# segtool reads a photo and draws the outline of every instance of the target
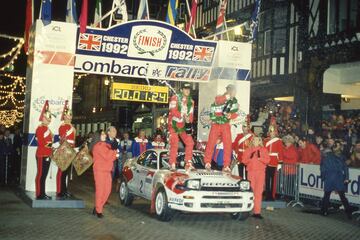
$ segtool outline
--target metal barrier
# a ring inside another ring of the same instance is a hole
[[[299,166],[298,164],[294,164],[282,163],[281,167],[277,173],[277,185],[276,183],[277,189],[277,193],[283,197],[291,197],[295,199],[291,201],[286,205],[294,207],[298,205],[302,207],[304,207],[303,203],[300,200],[298,182],[299,184]]]

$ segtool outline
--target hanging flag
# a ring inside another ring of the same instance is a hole
[[[197,12],[197,8],[198,2],[197,0],[192,0],[191,8],[190,19],[186,26],[186,32],[190,34],[191,31],[194,35],[193,30],[195,24]]]
[[[170,23],[171,25],[175,25],[175,23],[177,15],[178,4],[178,0],[169,0],[169,2],[167,10],[166,22]]]
[[[51,15],[52,1],[50,0],[42,0],[41,4],[40,15],[39,17],[42,21],[45,26],[51,23]]]
[[[66,21],[66,22],[71,23],[77,23],[78,19],[77,17],[76,6],[76,1],[74,0],[68,0],[67,3]]]
[[[250,39],[255,40],[257,36],[258,24],[258,15],[260,10],[261,0],[256,0],[255,4],[255,8],[252,14],[251,20],[251,24],[250,26],[251,30],[251,34]]]
[[[218,16],[217,20],[215,33],[217,33],[221,32],[225,30],[225,17],[227,4],[227,0],[221,0],[219,4],[219,9]],[[222,38],[221,36],[220,38]],[[216,36],[215,37],[216,39]]]
[[[149,12],[148,1],[146,0],[140,0],[139,8],[138,10],[137,19],[147,19],[151,18],[149,16]]]
[[[27,54],[28,52],[29,40],[29,36],[31,25],[32,27],[34,17],[33,14],[33,0],[27,0],[26,11],[26,18],[25,27],[24,40],[25,38],[24,49]]]
[[[97,0],[96,3],[95,13],[94,18],[94,26],[100,28],[102,28],[102,20],[101,22],[102,14],[102,0]]]
[[[83,0],[82,5],[81,12],[79,20],[80,24],[80,33],[84,33],[86,31],[88,16],[88,0]]]
[[[113,19],[116,21],[128,22],[127,6],[125,0],[114,0],[113,2],[112,9],[117,8],[117,10],[115,11]]]

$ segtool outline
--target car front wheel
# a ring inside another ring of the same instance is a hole
[[[125,180],[122,180],[120,185],[119,194],[120,201],[122,205],[126,206],[130,206],[132,204],[133,200],[133,196],[129,191],[127,184]]]
[[[161,221],[170,221],[173,216],[173,212],[168,206],[167,196],[165,191],[163,188],[159,188],[157,192],[155,198],[155,211],[157,218]]]
[[[250,216],[250,212],[240,212],[236,213],[233,213],[231,214],[231,218],[235,220],[244,221]]]

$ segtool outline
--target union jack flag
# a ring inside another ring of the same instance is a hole
[[[101,35],[97,35],[85,33],[81,33],[80,36],[78,44],[78,49],[92,51],[98,51],[98,53],[101,49],[102,37]]]
[[[227,0],[221,0],[219,3],[219,9],[218,16],[217,20],[215,33],[218,33],[224,30],[226,25],[225,21],[225,17],[227,5]],[[221,34],[220,39],[222,39],[222,35]],[[217,37],[218,36],[215,36],[215,40]]]
[[[193,61],[198,61],[211,62],[214,51],[214,49],[213,47],[209,47],[199,46],[196,45],[194,49],[193,56]]]

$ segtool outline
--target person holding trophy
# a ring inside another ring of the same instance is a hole
[[[236,91],[235,85],[229,84],[226,88],[226,92],[222,95],[216,96],[215,101],[211,106],[210,111],[210,118],[212,123],[205,151],[205,155],[204,160],[206,169],[209,170],[211,169],[211,159],[213,155],[214,149],[216,142],[220,137],[223,143],[224,152],[223,163],[223,171],[227,172],[231,172],[230,166],[231,160],[232,146],[231,129],[230,120],[237,118],[238,107],[238,103],[235,97]]]

